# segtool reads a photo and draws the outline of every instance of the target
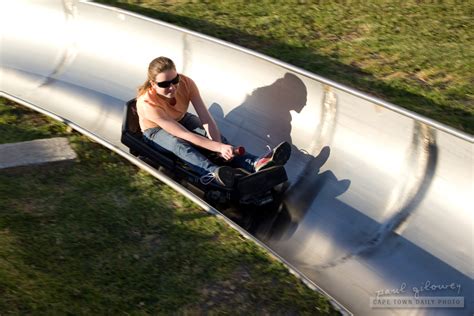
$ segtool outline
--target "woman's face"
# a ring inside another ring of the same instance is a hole
[[[177,82],[177,78],[178,74],[176,70],[172,69],[173,70],[168,70],[160,73],[155,77],[155,81],[152,82],[152,86],[158,94],[167,98],[174,98],[180,82]],[[166,87],[161,87],[157,84],[159,84]],[[172,81],[176,82],[176,83],[172,83]]]

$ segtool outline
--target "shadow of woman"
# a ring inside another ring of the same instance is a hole
[[[330,183],[329,194],[335,198],[346,191],[350,184],[349,180],[338,181],[336,177],[330,170],[319,175],[319,171],[329,158],[330,150],[328,146],[323,147],[320,153],[315,157],[301,150],[292,144],[291,132],[292,128],[292,121],[291,110],[300,113],[306,105],[307,99],[307,88],[301,79],[294,74],[286,73],[283,77],[278,79],[270,85],[257,88],[247,97],[243,103],[229,112],[225,117],[221,107],[217,104],[212,104],[209,110],[216,120],[224,126],[224,133],[231,143],[245,146],[248,151],[259,154],[266,145],[273,147],[285,140],[292,145],[292,154],[287,166],[293,174],[292,181],[287,188],[286,192],[275,201],[264,207],[253,207],[241,208],[236,215],[233,211],[230,217],[250,232],[257,235],[262,239],[275,238],[280,238],[291,235],[310,208],[312,203],[324,186]]]
[[[291,110],[300,113],[306,104],[307,96],[307,90],[305,85],[302,80],[295,75],[290,73],[286,73],[283,78],[280,78],[270,85],[255,89],[245,100],[242,104],[236,107],[225,116],[226,123],[230,124],[233,130],[231,141],[236,144],[242,144],[250,149],[261,150],[267,145],[273,147],[283,141],[292,143],[291,134]],[[210,112],[218,119],[223,116],[222,111],[217,104],[213,104],[210,108]],[[252,137],[250,143],[248,137],[250,134]]]

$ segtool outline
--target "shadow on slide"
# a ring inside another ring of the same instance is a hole
[[[232,143],[241,144],[256,151],[266,145],[273,147],[282,141],[288,141],[292,146],[291,165],[303,166],[294,182],[289,184],[284,194],[278,199],[263,207],[249,207],[237,209],[227,209],[224,213],[252,234],[263,240],[289,238],[296,229],[299,223],[304,217],[314,200],[325,186],[325,197],[332,196],[333,199],[347,191],[350,185],[350,180],[338,180],[332,171],[326,171],[320,174],[320,169],[330,157],[330,147],[326,146],[321,149],[319,154],[315,157],[301,150],[292,144],[291,125],[291,110],[300,113],[306,104],[307,98],[307,89],[303,82],[296,76],[288,72],[283,76],[268,86],[259,87],[249,94],[243,103],[224,116],[222,108],[218,103],[211,104],[210,111],[222,127],[225,132],[229,132]]]

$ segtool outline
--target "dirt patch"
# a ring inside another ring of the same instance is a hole
[[[407,78],[407,74],[405,72],[397,71],[393,73],[391,73],[383,77],[383,80],[390,80],[399,79],[403,79]]]
[[[431,86],[441,89],[445,89],[446,88],[455,81],[455,77],[453,75],[434,69],[429,69],[427,70],[421,70],[415,73],[412,78],[426,87]]]
[[[222,307],[223,310],[226,306],[234,306],[235,308],[234,313],[239,314],[251,310],[256,310],[255,306],[252,306],[252,302],[255,302],[255,298],[251,292],[245,286],[250,282],[251,278],[249,271],[245,266],[239,266],[230,276],[230,278],[226,280],[220,280],[214,283],[212,283],[201,289],[200,292],[202,298],[200,306],[194,306],[203,313],[217,311]],[[269,314],[262,305],[260,306],[259,313],[264,315]]]

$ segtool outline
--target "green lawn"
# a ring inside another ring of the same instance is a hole
[[[381,98],[474,135],[474,40],[473,36],[474,22],[474,5],[472,1],[307,1],[303,0],[295,1],[209,1],[95,0],[101,3],[112,5],[155,18],[240,45],[276,58]]]
[[[18,106],[12,101],[0,97],[0,144],[18,142],[44,138],[48,138],[53,136],[65,136],[71,130],[65,125],[59,122],[50,119],[33,111]]]
[[[95,315],[195,314],[211,313],[224,314],[283,314],[330,315],[337,314],[325,298],[308,288],[288,272],[284,266],[272,259],[253,243],[246,240],[220,220],[210,215],[146,173],[138,170],[126,160],[58,123],[32,111],[0,98],[0,143],[12,142],[66,135],[78,155],[78,160],[71,165],[55,165],[39,168],[27,168],[10,172],[0,171],[0,315]]]
[[[0,171],[0,315],[19,314],[72,314],[76,315],[121,314],[217,313],[222,314],[335,314],[325,298],[310,290],[251,242],[242,239],[235,231],[118,156],[62,125],[4,99],[0,99],[0,144],[56,136],[67,136],[80,158],[71,166],[56,165],[42,168],[28,168],[12,173]],[[328,1],[120,1],[98,0],[241,45],[374,95],[472,134],[474,130],[474,78],[473,5],[468,1],[457,1],[455,5],[447,1],[370,1],[366,2]]]

